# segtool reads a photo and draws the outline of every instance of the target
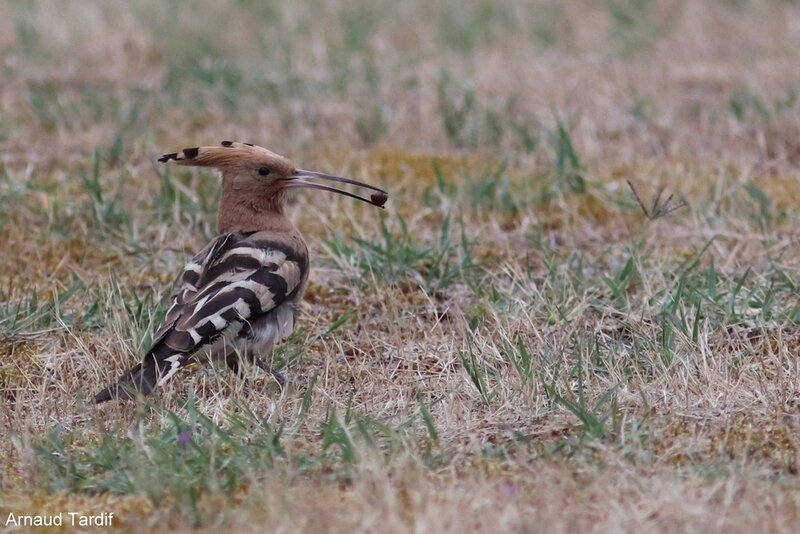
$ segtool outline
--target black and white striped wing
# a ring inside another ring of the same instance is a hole
[[[258,233],[243,234],[238,232],[219,236],[188,263],[181,278],[181,284],[171,300],[171,305],[154,338],[153,346],[140,363],[122,376],[118,382],[96,395],[96,403],[118,396],[121,384],[129,384],[139,391],[146,394],[169,379],[195,354],[228,343],[232,346],[253,333],[250,327],[285,302],[296,298],[307,275],[307,257],[304,251],[297,253],[284,243],[261,239]]]
[[[214,263],[216,259],[225,249],[229,241],[233,239],[232,234],[224,234],[214,239],[189,262],[185,265],[180,281],[180,286],[172,296],[170,300],[170,306],[153,339],[153,345],[156,346],[173,328],[178,320],[185,311],[184,307],[198,291],[198,285],[200,278],[204,271],[204,267]]]
[[[190,356],[210,346],[222,336],[235,343],[235,338],[248,329],[243,326],[272,311],[294,294],[303,281],[306,267],[304,257],[296,255],[283,244],[259,241],[253,235],[227,234],[219,237],[186,266],[182,279],[182,286],[156,335],[152,353],[163,374],[159,380],[159,385],[170,378]]]

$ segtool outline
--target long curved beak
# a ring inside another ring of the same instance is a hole
[[[292,177],[288,179],[287,188],[307,188],[318,189],[333,192],[359,200],[383,209],[385,204],[388,199],[388,193],[380,188],[352,179],[330,175],[318,172],[298,169]],[[373,191],[369,199],[344,190],[306,180],[312,180],[314,179],[342,183],[368,189]]]

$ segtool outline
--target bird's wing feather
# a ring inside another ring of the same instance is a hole
[[[207,266],[213,263],[221,251],[232,237],[232,234],[223,234],[213,240],[187,263],[180,278],[180,286],[170,298],[170,306],[153,339],[153,345],[158,344],[172,328],[183,313],[185,304],[198,290],[198,282],[205,273]]]
[[[306,266],[304,257],[297,255],[283,243],[259,240],[258,235],[237,233],[220,236],[190,262],[184,271],[181,288],[176,292],[173,305],[159,330],[152,351],[157,364],[170,361],[170,369],[159,382],[168,379],[186,358],[210,344],[227,330],[232,323],[248,321],[269,312],[286,300],[302,283]]]
[[[170,307],[155,335],[153,345],[141,363],[122,376],[117,384],[110,386],[96,397],[98,403],[118,395],[120,385],[128,383],[145,394],[172,377],[191,356],[209,346],[220,336],[244,331],[242,325],[268,313],[299,291],[307,275],[307,257],[305,251],[294,251],[288,243],[272,240],[263,233],[235,233],[220,235],[187,264],[181,277],[181,284],[170,300]]]

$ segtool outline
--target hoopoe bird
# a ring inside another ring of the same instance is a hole
[[[222,192],[218,212],[218,235],[185,266],[177,289],[170,299],[170,306],[143,360],[95,396],[95,402],[100,403],[119,397],[129,398],[137,392],[146,395],[172,378],[185,364],[202,357],[225,361],[238,374],[241,357],[272,373],[280,383],[282,376],[270,368],[260,357],[270,353],[275,344],[287,338],[293,331],[299,302],[307,284],[309,272],[308,248],[301,233],[284,214],[286,191],[297,188],[313,188],[345,195],[382,208],[389,197],[384,190],[355,180],[296,168],[291,161],[264,148],[247,143],[223,141],[220,146],[186,148],[179,152],[162,155],[158,162],[215,168],[222,174]],[[316,182],[315,179],[347,184],[371,190],[370,198]]]

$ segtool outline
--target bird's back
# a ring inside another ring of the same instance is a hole
[[[96,402],[103,402],[117,396],[125,384],[142,393],[148,393],[171,378],[185,364],[198,356],[229,357],[231,351],[241,352],[254,351],[262,353],[271,350],[273,344],[286,338],[293,330],[296,306],[304,291],[308,276],[308,249],[298,231],[283,232],[260,231],[250,232],[235,231],[219,235],[187,264],[180,279],[180,284],[170,301],[170,306],[154,338],[153,344],[142,362],[123,375],[118,381],[96,395]]]

